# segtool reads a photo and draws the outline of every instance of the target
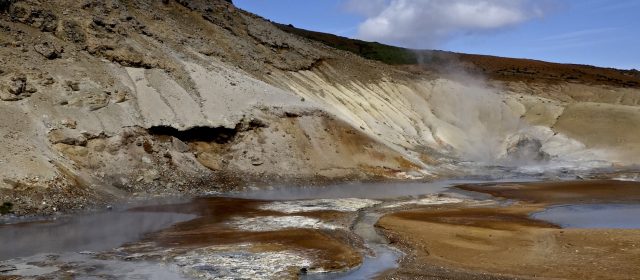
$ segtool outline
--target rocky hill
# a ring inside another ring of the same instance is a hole
[[[640,156],[640,93],[638,72],[435,52],[420,64],[395,63],[371,57],[274,24],[222,0],[166,0],[5,1],[0,1],[0,178],[0,202],[6,202],[16,214],[66,211],[135,196],[205,193],[273,183],[320,183],[334,180],[431,178],[470,174],[469,164],[519,166],[542,163],[562,167],[628,166]],[[425,51],[415,56],[425,58]]]

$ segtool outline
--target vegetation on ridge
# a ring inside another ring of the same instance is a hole
[[[416,52],[409,49],[381,44],[376,42],[368,42],[360,40],[352,39],[331,34],[300,29],[293,27],[295,26],[275,23],[276,26],[282,30],[303,37],[324,43],[324,44],[334,48],[354,53],[368,59],[380,61],[387,64],[394,65],[399,65],[414,64],[418,62],[418,57]]]
[[[436,72],[448,71],[452,67],[472,73],[478,73],[493,79],[508,81],[543,82],[566,82],[607,85],[625,87],[640,88],[640,71],[634,69],[630,70],[623,70],[585,65],[553,63],[528,59],[508,58],[484,55],[464,54],[435,50],[415,50],[387,45],[376,42],[370,42],[338,36],[331,34],[300,29],[290,25],[273,23],[282,30],[306,38],[320,42],[328,46],[356,54],[364,58],[378,61],[391,65],[417,65],[426,70]]]

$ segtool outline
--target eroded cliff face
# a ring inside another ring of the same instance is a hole
[[[274,83],[279,83],[310,100],[327,104],[332,111],[360,127],[371,136],[392,146],[407,150],[409,155],[418,159],[439,154],[462,161],[471,161],[502,165],[528,165],[549,162],[561,165],[574,166],[587,164],[602,165],[613,163],[625,165],[635,163],[638,142],[631,135],[638,133],[638,99],[640,93],[637,89],[596,85],[566,84],[543,84],[515,82],[498,82],[470,76],[465,73],[455,73],[447,78],[403,77],[389,75],[374,81],[365,81],[350,77],[346,78],[333,66],[326,64],[311,70],[285,74],[274,79]],[[528,149],[535,148],[529,159],[517,150],[519,146]],[[524,142],[537,143],[530,146]]]
[[[543,84],[512,81],[499,82],[453,72],[449,75],[411,71],[374,62],[284,32],[259,17],[240,11],[226,1],[48,1],[24,0],[4,7],[0,21],[0,131],[2,135],[0,149],[0,199],[14,204],[16,213],[48,212],[85,206],[128,196],[185,193],[197,194],[242,187],[248,183],[303,182],[350,179],[437,177],[465,174],[466,170],[455,163],[469,161],[490,164],[518,165],[542,162],[597,162],[601,164],[633,164],[640,152],[640,114],[638,89],[573,83]]]

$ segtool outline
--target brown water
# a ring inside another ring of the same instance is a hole
[[[154,267],[158,275],[181,275],[188,278],[195,273],[214,278],[221,277],[273,278],[269,271],[277,267],[285,272],[287,260],[312,273],[312,279],[369,279],[385,271],[396,267],[400,252],[386,245],[387,241],[376,233],[374,225],[379,216],[378,209],[386,205],[413,199],[424,195],[447,192],[453,195],[464,195],[448,189],[453,185],[483,182],[472,180],[458,180],[427,183],[416,182],[396,183],[352,183],[310,188],[291,186],[231,194],[227,197],[200,198],[185,203],[139,207],[127,210],[88,214],[49,221],[0,226],[0,267],[6,264],[11,270],[1,275],[38,275],[56,278],[63,274],[63,267],[72,267],[76,277],[90,277],[97,271],[106,276],[145,279],[163,279],[143,267]],[[364,254],[351,246],[349,234],[359,237],[368,249]],[[318,266],[343,271],[338,273],[314,274],[313,266]],[[374,206],[336,211],[340,207],[348,208],[359,203],[380,203]],[[354,224],[341,224],[349,219],[349,214],[358,216]],[[360,261],[364,261],[356,269],[344,271]],[[37,263],[41,266],[24,267],[28,263]],[[307,260],[308,252],[315,252],[312,259]],[[157,262],[158,256],[163,256],[167,261]],[[138,249],[140,241],[148,247]]]

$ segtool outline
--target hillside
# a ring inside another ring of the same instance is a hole
[[[1,1],[0,30],[0,172],[0,201],[11,204],[15,214],[50,213],[79,209],[132,197],[215,193],[221,191],[289,183],[309,185],[348,180],[431,179],[482,173],[496,165],[518,168],[544,163],[556,168],[632,166],[640,155],[640,97],[638,72],[431,51],[417,53],[431,57],[422,64],[415,66],[415,53],[383,45],[355,41],[274,25],[223,0],[131,1],[47,1]]]
[[[379,61],[391,65],[419,66],[425,70],[441,73],[443,68],[457,67],[470,72],[486,76],[492,79],[507,81],[520,81],[533,82],[537,81],[551,83],[570,82],[595,85],[606,85],[622,87],[640,88],[640,70],[624,70],[596,67],[587,65],[565,64],[555,63],[526,59],[520,59],[482,55],[466,54],[435,50],[414,50],[386,45],[375,42],[370,42],[296,28],[294,26],[274,23],[281,30],[316,41],[337,49],[351,52],[365,58]]]

